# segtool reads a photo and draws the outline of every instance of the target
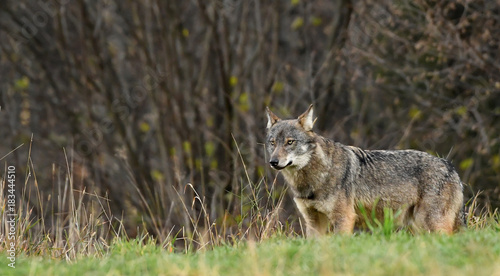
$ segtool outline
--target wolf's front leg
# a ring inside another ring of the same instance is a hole
[[[314,210],[315,213],[310,220],[306,219],[306,229],[307,237],[318,237],[326,234],[328,227],[328,220],[327,216],[321,213]]]
[[[307,206],[306,202],[302,199],[295,198],[294,199],[299,210],[305,220],[306,224],[306,231],[307,237],[315,237],[320,236],[326,234],[328,226],[328,217],[324,214],[316,210],[315,208]]]

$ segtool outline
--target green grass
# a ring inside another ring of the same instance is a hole
[[[467,230],[451,236],[436,234],[412,235],[407,232],[401,232],[390,235],[363,233],[352,236],[344,236],[330,235],[316,239],[276,237],[257,243],[248,241],[232,245],[220,246],[210,250],[191,253],[172,253],[150,242],[143,244],[136,240],[115,242],[108,253],[102,258],[82,257],[77,261],[70,263],[62,260],[45,258],[40,256],[34,257],[19,256],[14,270],[8,267],[6,258],[0,258],[0,275],[201,275],[380,275],[500,275],[500,229],[491,228],[478,230]]]
[[[477,195],[467,202],[467,229],[451,236],[436,234],[411,235],[410,229],[399,230],[393,221],[399,214],[386,209],[383,222],[378,221],[373,213],[364,212],[363,217],[367,231],[352,236],[330,235],[316,239],[301,239],[298,231],[287,221],[283,222],[279,219],[287,189],[279,190],[277,198],[273,180],[268,183],[263,180],[254,184],[247,175],[248,188],[241,190],[241,216],[237,225],[209,215],[207,204],[191,184],[187,186],[195,195],[197,207],[178,194],[187,220],[192,224],[183,226],[179,232],[163,229],[152,234],[144,230],[148,228],[145,222],[137,226],[140,238],[129,238],[121,220],[112,215],[108,199],[84,191],[75,192],[68,162],[68,177],[64,183],[58,183],[59,190],[57,194],[57,204],[50,204],[38,189],[35,180],[27,178],[16,208],[17,219],[14,236],[16,241],[16,269],[10,268],[6,253],[10,247],[8,221],[5,197],[0,197],[0,222],[0,275],[160,275],[379,275],[500,275],[500,212],[486,207],[478,208]],[[46,217],[31,213],[35,207],[31,196],[35,197],[41,214],[45,209]],[[0,190],[4,190],[7,183],[4,177],[0,184]],[[84,203],[83,196],[91,196],[93,200]],[[37,187],[33,192],[25,188],[32,186]]]

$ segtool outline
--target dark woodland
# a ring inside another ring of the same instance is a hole
[[[111,224],[121,224],[130,237],[145,231],[156,237],[189,235],[196,225],[218,229],[220,235],[232,235],[233,229],[252,222],[246,220],[249,211],[266,216],[267,208],[281,202],[274,227],[290,224],[300,231],[299,217],[282,177],[268,166],[264,140],[267,120],[265,110],[268,105],[280,118],[296,117],[314,103],[316,120],[315,131],[342,143],[368,149],[416,149],[449,159],[457,169],[465,185],[465,199],[476,197],[482,209],[500,207],[500,1],[365,0],[310,1],[210,0],[170,1],[153,0],[133,1],[90,0],[26,1],[3,0],[0,4],[0,156],[3,176],[8,165],[16,165],[18,176],[18,201],[29,206],[31,218],[45,218],[43,230],[50,234],[56,217],[64,222],[71,204],[79,204],[88,210],[105,209],[95,213]],[[75,195],[76,202],[62,200],[71,193]]]

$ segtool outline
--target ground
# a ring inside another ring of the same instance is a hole
[[[353,236],[330,235],[315,239],[306,239],[299,237],[274,237],[261,242],[244,241],[190,253],[180,252],[170,252],[151,242],[127,241],[117,240],[106,255],[100,258],[82,257],[77,261],[69,262],[58,259],[50,259],[42,256],[28,257],[22,255],[17,258],[15,270],[9,267],[7,258],[0,259],[0,275],[188,275],[369,275],[500,275],[500,228],[496,226],[478,230],[465,230],[452,236],[436,234],[413,235],[407,232],[387,233],[360,233]]]

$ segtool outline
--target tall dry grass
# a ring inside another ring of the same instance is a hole
[[[44,193],[39,190],[35,167],[28,153],[28,161],[26,165],[26,174],[17,178],[16,187],[17,200],[16,205],[16,255],[43,256],[65,260],[70,262],[82,257],[104,257],[114,241],[136,239],[143,242],[153,242],[170,252],[191,252],[201,250],[208,250],[219,245],[234,244],[249,240],[260,242],[274,236],[297,236],[303,231],[292,226],[291,222],[280,217],[287,194],[286,189],[277,189],[277,177],[270,179],[264,177],[257,182],[253,182],[246,172],[241,177],[241,187],[239,196],[240,204],[239,216],[233,216],[227,211],[223,217],[215,217],[210,214],[206,199],[200,195],[192,183],[186,184],[183,190],[175,190],[188,224],[179,226],[180,230],[168,229],[155,229],[156,234],[146,231],[152,227],[157,227],[160,223],[142,220],[137,226],[137,237],[128,237],[119,214],[112,214],[107,196],[102,197],[93,191],[81,190],[76,189],[74,183],[74,170],[72,158],[64,152],[66,159],[66,167],[64,172],[59,172],[53,165],[53,193]],[[475,230],[490,227],[500,227],[498,210],[479,206],[478,201],[479,193],[466,203],[467,207],[466,220],[468,229]],[[4,195],[0,199],[0,216],[3,222],[0,227],[0,252],[8,249],[7,201]],[[4,176],[0,182],[0,190],[6,191],[7,181]],[[241,162],[246,165],[237,144],[236,145]],[[5,164],[3,176],[7,175],[7,164]],[[146,203],[146,198],[141,195]],[[193,195],[191,199],[187,195]]]
[[[280,215],[286,195],[286,189],[276,189],[277,178],[271,179],[263,178],[254,183],[246,173],[242,176],[240,193],[234,196],[238,197],[240,204],[239,211],[240,215],[232,215],[228,209],[223,217],[215,217],[208,211],[207,200],[201,196],[192,183],[187,183],[181,191],[172,186],[176,193],[185,217],[186,225],[180,225],[178,229],[161,229],[159,220],[142,220],[137,223],[137,235],[131,238],[125,230],[121,214],[112,214],[108,196],[100,196],[94,191],[80,190],[75,187],[74,170],[72,157],[64,150],[66,166],[62,172],[53,164],[53,189],[51,193],[40,192],[36,174],[36,165],[33,163],[29,152],[24,176],[17,175],[16,184],[16,255],[22,254],[40,256],[44,256],[72,261],[85,256],[102,257],[107,253],[110,246],[115,240],[139,239],[143,241],[153,240],[168,251],[188,252],[209,249],[220,245],[248,240],[261,241],[275,235],[299,235],[290,224],[281,222]],[[2,224],[0,228],[0,252],[8,249],[7,196],[1,196],[0,201]],[[6,177],[2,177],[0,184],[0,190],[5,191],[8,183]],[[140,194],[147,210],[155,207],[148,205],[148,195]],[[4,176],[7,175],[7,163],[5,163]]]

